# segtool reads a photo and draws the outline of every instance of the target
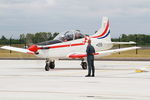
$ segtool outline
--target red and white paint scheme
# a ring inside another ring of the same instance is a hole
[[[100,57],[109,55],[113,53],[130,50],[137,49],[141,47],[130,47],[118,49],[114,49],[110,50],[115,44],[135,44],[135,42],[113,42],[111,41],[110,32],[110,25],[109,21],[107,17],[103,17],[102,23],[101,27],[95,34],[88,36],[82,34],[78,31],[69,31],[61,33],[53,40],[52,41],[48,41],[32,45],[28,49],[13,47],[7,46],[3,46],[0,48],[4,49],[11,50],[24,53],[32,54],[37,56],[38,57],[42,58],[46,58],[46,64],[45,69],[47,72],[50,68],[53,69],[55,68],[54,60],[59,59],[82,59],[82,63],[81,64],[83,69],[86,69],[87,67],[87,66],[86,62],[83,62],[83,59],[85,59],[87,55],[86,54],[86,48],[88,43],[87,42],[90,38],[92,43],[91,43],[94,47],[96,52],[95,54],[95,58],[100,58]]]

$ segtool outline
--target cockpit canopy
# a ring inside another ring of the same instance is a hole
[[[78,39],[83,38],[84,38],[84,35],[82,34],[78,31],[70,30],[72,31],[69,31],[63,32],[57,35],[54,39],[55,40],[46,41],[39,43],[36,44],[38,45],[49,45],[59,43],[65,42]]]
[[[81,32],[74,30],[70,30],[72,31],[68,31],[60,33],[58,36],[56,36],[54,40],[58,40],[64,42],[65,41],[69,41],[77,39],[84,38],[84,35],[80,33]]]

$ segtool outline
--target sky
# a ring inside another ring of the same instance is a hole
[[[111,33],[111,37],[118,37],[122,34],[136,34],[140,33],[145,34],[150,34],[149,30],[150,26],[150,0],[0,0],[0,36],[4,35],[8,38],[12,36],[13,34],[13,38],[19,38],[19,35],[23,33],[49,32],[61,32],[69,30],[81,30],[82,33],[87,33],[92,34],[101,27],[102,18],[103,16],[107,16],[109,18],[110,22]]]

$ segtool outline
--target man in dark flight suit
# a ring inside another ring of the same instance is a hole
[[[93,46],[91,44],[91,40],[88,40],[88,45],[86,50],[87,56],[88,70],[88,75],[87,75],[84,77],[95,77],[95,73],[94,60],[94,56],[95,50]],[[91,75],[91,69],[92,71],[92,76]]]

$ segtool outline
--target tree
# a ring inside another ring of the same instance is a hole
[[[34,40],[35,42],[34,38],[34,34],[29,33],[27,34],[26,35],[26,42],[29,46],[30,45],[34,44]]]
[[[120,38],[122,42],[134,41],[137,42],[138,45],[150,45],[150,35],[140,34],[133,34],[125,35],[127,34],[122,34],[121,38]],[[115,38],[113,39],[111,40],[113,41],[119,41],[119,39]]]
[[[52,39],[53,39],[60,33],[56,32],[54,33],[53,34],[53,35]]]
[[[24,43],[22,44],[26,43],[26,35],[24,34],[20,34],[20,39],[19,39],[21,43]]]
[[[7,40],[5,36],[3,35],[1,38],[1,40]]]

